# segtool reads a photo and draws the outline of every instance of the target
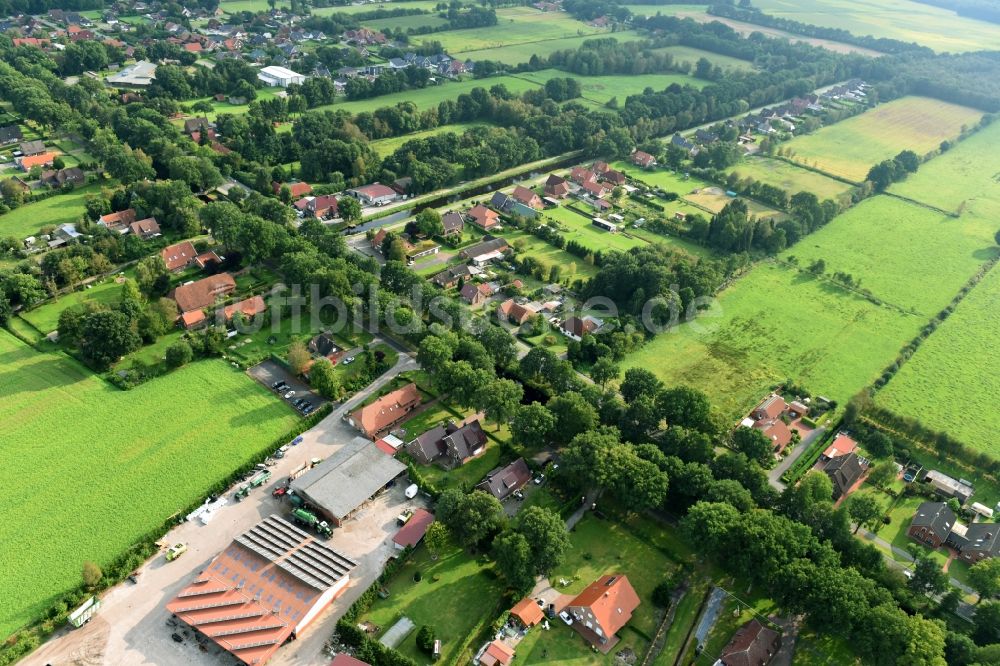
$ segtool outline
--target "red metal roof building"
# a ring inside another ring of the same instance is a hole
[[[407,547],[415,547],[423,538],[430,524],[434,522],[435,518],[434,514],[425,509],[421,508],[416,510],[412,516],[393,538],[396,548],[401,550]]]
[[[346,587],[355,562],[333,550],[278,516],[271,516],[238,537],[165,607],[168,611],[199,633],[209,638],[244,665],[263,665],[286,641],[299,635]]]

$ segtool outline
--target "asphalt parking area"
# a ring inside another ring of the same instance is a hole
[[[317,409],[326,401],[311,389],[305,382],[294,375],[280,364],[272,360],[266,360],[261,363],[249,369],[247,373],[287,403],[294,408],[291,402],[302,398],[306,399]],[[279,393],[271,387],[278,381],[284,381],[288,388]],[[288,398],[283,397],[291,391],[295,393]]]

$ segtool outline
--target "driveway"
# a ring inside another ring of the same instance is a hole
[[[326,401],[316,393],[303,381],[293,374],[280,364],[272,360],[266,360],[261,363],[249,369],[248,374],[274,393],[278,398],[283,400],[291,406],[291,401],[306,397],[317,409]],[[272,385],[278,381],[284,381],[290,388],[279,394],[272,389]],[[290,390],[294,391],[294,395],[286,401],[281,397]]]
[[[819,427],[812,431],[796,446],[792,452],[778,463],[768,474],[768,479],[771,486],[780,491],[785,490],[785,484],[779,479],[798,459],[798,458],[806,452],[817,438],[821,438],[826,431],[825,427]]]
[[[209,642],[203,652],[193,639],[191,630],[181,644],[170,639],[176,629],[168,626],[164,605],[237,536],[268,515],[287,513],[288,505],[270,496],[273,489],[297,467],[314,457],[327,458],[358,434],[342,420],[343,415],[404,371],[416,368],[415,360],[403,353],[394,367],[302,435],[302,444],[291,447],[272,469],[272,483],[253,491],[245,501],[225,505],[207,526],[197,521],[179,524],[162,539],[168,543],[186,542],[189,550],[179,559],[168,564],[160,552],[141,566],[137,584],[124,583],[104,593],[101,610],[87,626],[76,631],[61,630],[22,663],[27,666],[62,665],[100,666],[108,664],[128,664],[132,666],[231,666],[234,660]],[[406,500],[401,483],[365,506],[356,517],[335,531],[328,544],[359,562],[352,573],[350,585],[326,612],[318,617],[300,639],[280,649],[269,664],[324,666],[331,660],[323,651],[340,615],[378,578],[387,560],[396,552],[390,538],[396,531],[395,517],[407,506],[422,506],[421,498]]]

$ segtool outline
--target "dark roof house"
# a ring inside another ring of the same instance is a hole
[[[780,647],[781,641],[780,635],[777,631],[765,626],[758,619],[753,619],[742,626],[734,635],[721,654],[719,660],[723,666],[765,666],[769,663]]]
[[[488,473],[486,478],[477,485],[476,489],[487,492],[502,501],[521,488],[531,479],[531,472],[523,458],[519,458],[504,467],[495,469]]]
[[[837,500],[847,494],[855,483],[860,480],[865,470],[865,465],[860,457],[855,452],[834,458],[827,463],[823,470],[831,480],[833,484],[833,498]]]
[[[486,449],[487,437],[478,419],[475,419],[461,426],[451,422],[444,426],[438,426],[418,436],[406,445],[406,451],[420,463],[443,462],[449,465],[461,465],[482,453]]]

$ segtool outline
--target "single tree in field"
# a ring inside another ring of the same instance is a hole
[[[287,353],[287,358],[289,366],[293,374],[298,375],[303,372],[311,356],[305,345],[300,341],[296,340],[291,343]]]
[[[856,533],[861,526],[869,523],[882,515],[882,507],[874,496],[870,494],[852,496],[848,504],[848,514],[857,524],[853,532]]]
[[[99,566],[95,562],[88,561],[83,564],[82,573],[83,581],[87,587],[92,588],[98,584],[102,577],[103,573]]]
[[[1000,559],[994,558],[988,558],[977,563],[969,569],[969,583],[979,594],[977,604],[985,599],[989,599],[1000,595]]]

